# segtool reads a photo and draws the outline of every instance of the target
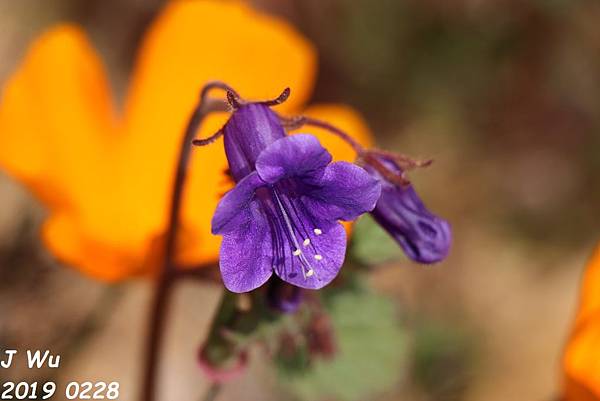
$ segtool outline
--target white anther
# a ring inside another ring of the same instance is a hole
[[[316,235],[320,235],[322,234],[322,230],[318,228],[316,228],[313,230]]]
[[[314,259],[319,261],[323,259],[322,255],[318,254],[315,254],[314,257]]]
[[[310,238],[309,240],[308,238],[303,241],[303,246],[306,247],[310,244]]]
[[[310,277],[314,275],[314,271],[315,270],[311,269],[307,271],[305,275],[307,276],[305,277]]]
[[[295,256],[298,256],[302,253],[301,250],[297,249],[295,249],[292,254]]]

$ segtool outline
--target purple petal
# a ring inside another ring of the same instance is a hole
[[[248,217],[244,213],[254,198],[256,189],[265,185],[256,172],[253,172],[238,182],[236,186],[225,194],[218,204],[212,220],[212,234],[224,234],[235,229],[239,223],[239,219]]]
[[[330,162],[332,158],[328,151],[320,145],[319,141],[314,136],[306,134],[300,134],[278,139],[261,152],[256,161],[256,169],[259,175],[265,182],[274,183],[288,177],[314,176],[318,177],[322,174],[323,170]]]
[[[224,284],[230,291],[238,293],[251,291],[261,286],[271,277],[273,269],[272,262],[271,236],[269,223],[266,219],[263,209],[258,201],[247,203],[245,209],[239,210],[239,214],[235,219],[235,228],[231,228],[224,233],[220,251],[220,269]]]
[[[323,219],[352,221],[362,214],[373,210],[381,193],[381,186],[377,180],[360,167],[348,162],[336,162],[327,167],[321,179],[309,188],[305,200],[307,206],[313,213]]]
[[[282,280],[303,288],[318,289],[328,284],[337,275],[344,261],[346,246],[346,233],[342,226],[335,221],[321,219],[305,206],[302,199],[289,194],[279,187],[274,187],[270,192],[272,200],[264,203],[267,218],[271,225],[273,257],[273,265],[276,273]]]
[[[275,272],[282,280],[299,287],[309,289],[319,289],[330,283],[338,274],[343,264],[345,258],[346,244],[346,231],[340,223],[336,223],[327,227],[320,228],[321,234],[310,236],[311,244],[310,246],[300,248],[302,253],[300,255],[288,254],[282,264],[276,265]],[[301,258],[308,262],[308,266],[302,262]]]

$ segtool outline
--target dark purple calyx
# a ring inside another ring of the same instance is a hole
[[[272,277],[269,281],[267,291],[267,301],[270,308],[282,313],[292,313],[296,312],[301,304],[303,297],[303,290],[300,288],[287,283],[276,277]]]

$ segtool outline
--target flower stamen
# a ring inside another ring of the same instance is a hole
[[[293,255],[299,257],[301,263],[303,277],[305,278],[310,277],[314,275],[314,271],[310,263],[306,257],[302,252],[294,230],[292,222],[286,210],[284,205],[279,196],[275,188],[272,192],[277,205],[283,219],[288,232],[289,238],[292,243],[294,247]]]

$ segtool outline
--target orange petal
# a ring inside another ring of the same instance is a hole
[[[582,287],[579,308],[574,329],[566,347],[563,362],[565,377],[565,396],[567,401],[600,401],[600,261],[600,243],[587,267]]]
[[[72,25],[61,25],[41,36],[31,47],[18,71],[9,79],[5,87],[0,108],[0,163],[12,174],[26,183],[45,203],[55,206],[77,203],[88,197],[94,186],[91,182],[96,178],[97,169],[90,171],[89,167],[102,161],[99,156],[108,143],[114,126],[110,96],[101,64],[82,32]]]
[[[245,98],[260,99],[276,97],[286,87],[292,87],[292,96],[280,109],[289,110],[302,104],[311,92],[314,80],[316,57],[312,46],[290,26],[277,18],[258,13],[241,2],[196,1],[182,0],[169,2],[164,11],[151,27],[141,48],[126,103],[126,128],[129,144],[125,154],[128,160],[127,181],[131,183],[129,198],[139,198],[140,206],[133,221],[155,232],[163,231],[170,198],[171,184],[180,140],[201,88],[209,80],[219,79],[229,83]],[[221,141],[206,148],[194,149],[185,201],[184,224],[192,245],[184,248],[181,260],[186,263],[215,262],[218,254],[219,240],[210,234],[210,221],[220,195],[229,186],[222,184],[226,162]],[[210,118],[198,136],[207,136],[219,129],[225,120],[223,116]],[[214,95],[224,97],[223,92]]]
[[[78,219],[68,215],[54,213],[44,224],[42,230],[42,238],[54,255],[63,262],[78,269],[82,272],[96,279],[114,282],[136,275],[147,273],[141,269],[147,265],[142,262],[144,255],[139,248],[132,246],[122,246],[112,241],[104,242],[96,236],[87,232]]]
[[[51,217],[44,226],[44,238],[50,249],[64,261],[105,278],[127,275],[128,262],[119,260],[128,234],[118,227],[125,212],[121,206],[114,177],[118,177],[114,149],[118,140],[115,118],[109,89],[102,64],[82,31],[71,25],[60,25],[40,36],[31,46],[23,62],[5,86],[0,107],[0,164],[12,175],[24,183],[50,210]],[[100,247],[101,252],[88,253],[89,248]],[[129,252],[133,252],[136,247],[128,242]],[[111,259],[100,268],[101,260]]]
[[[39,38],[32,46],[25,61],[7,85],[0,110],[0,164],[29,187],[51,210],[51,216],[44,226],[44,240],[59,258],[98,278],[114,280],[141,273],[156,264],[157,254],[154,250],[161,241],[166,224],[177,151],[182,133],[202,85],[210,79],[225,79],[247,98],[272,98],[288,85],[293,89],[293,97],[281,108],[285,110],[303,103],[312,89],[316,58],[312,46],[283,21],[253,11],[243,4],[205,1],[172,1],[152,26],[141,48],[126,104],[126,117],[123,124],[115,124],[109,92],[101,63],[82,32],[73,26],[59,26]],[[223,182],[226,163],[221,143],[194,153],[186,194],[181,246],[183,261],[193,263],[216,261],[219,239],[210,235],[210,220],[219,196],[231,184]],[[224,116],[209,118],[202,135],[218,129],[224,120]]]

